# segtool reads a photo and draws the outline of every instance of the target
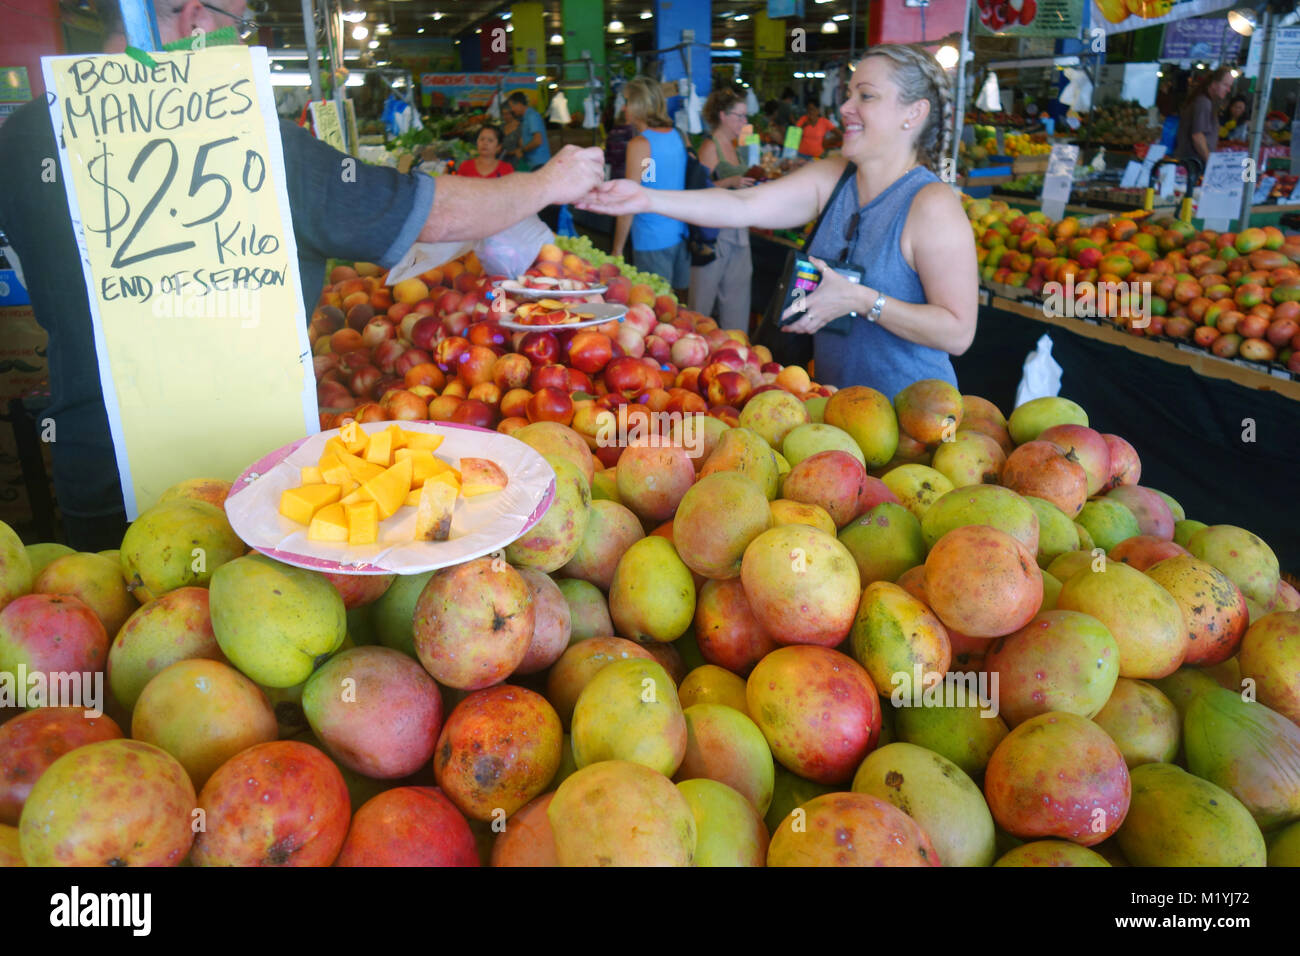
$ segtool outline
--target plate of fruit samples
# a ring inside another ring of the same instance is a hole
[[[565,303],[551,299],[543,299],[533,302],[523,303],[515,309],[513,317],[500,319],[498,324],[503,328],[519,331],[533,331],[540,327],[557,326],[573,329],[578,329],[600,325],[607,322],[621,320],[628,310],[626,305],[607,303]]]
[[[599,294],[607,291],[607,285],[602,281],[589,282],[582,279],[525,274],[516,278],[503,280],[495,284],[497,288],[516,298],[546,298],[558,296],[581,296]]]
[[[235,484],[224,505],[233,528],[254,549],[285,563],[314,570],[353,574],[422,573],[487,555],[514,541],[540,520],[555,496],[555,472],[539,453],[524,443],[494,431],[450,422],[374,422],[363,424],[349,421],[341,428],[320,432],[279,449],[252,465]]]

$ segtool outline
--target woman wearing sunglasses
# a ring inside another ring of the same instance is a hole
[[[892,398],[907,384],[929,377],[957,383],[949,356],[963,354],[974,339],[977,312],[978,270],[972,232],[958,198],[935,173],[948,142],[953,105],[947,76],[934,58],[919,48],[889,44],[872,47],[856,66],[841,113],[845,135],[841,157],[812,162],[781,180],[741,190],[650,191],[627,179],[602,183],[578,207],[609,214],[650,211],[700,225],[721,228],[795,228],[822,216],[808,247],[811,260],[824,274],[818,287],[787,310],[788,331],[814,335],[815,376],[819,383],[836,386],[867,385]],[[859,285],[827,268],[826,260],[845,261],[864,272]],[[846,333],[823,328],[842,315],[850,317]]]

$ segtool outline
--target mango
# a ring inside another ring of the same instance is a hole
[[[998,745],[1010,730],[996,710],[983,710],[977,702],[969,701],[955,706],[895,706],[887,709],[892,710],[897,739],[918,745],[946,757],[972,777],[980,777]]]
[[[30,563],[33,582],[50,563],[58,558],[77,553],[75,550],[65,545],[50,542],[46,543],[31,544],[25,547]],[[0,598],[0,609],[2,609],[4,601]],[[120,555],[116,563],[120,566]],[[4,532],[0,532],[1,537]]]
[[[686,750],[674,778],[679,782],[704,777],[726,785],[743,796],[760,815],[765,814],[772,802],[775,768],[771,752],[759,727],[741,710],[721,704],[701,703],[686,707],[683,712],[687,730]]]
[[[893,459],[898,449],[899,429],[898,418],[888,397],[876,390],[863,386],[849,386],[839,390],[822,405],[822,417],[810,419],[840,428],[851,436],[859,449],[865,466],[871,468],[881,467]]]
[[[509,563],[537,568],[548,573],[558,570],[574,558],[583,541],[589,516],[591,493],[588,479],[579,468],[566,458],[552,455],[543,457],[556,473],[555,496],[547,511],[535,525],[506,547],[505,556]]]
[[[683,495],[674,520],[674,545],[682,561],[694,572],[710,579],[724,579],[740,577],[742,559],[749,543],[773,525],[771,509],[763,491],[752,481],[737,472],[722,471],[703,476]]]
[[[1126,858],[1135,866],[1154,867],[1209,866],[1214,867],[1264,866],[1266,862],[1265,840],[1247,808],[1233,796],[1214,784],[1168,763],[1149,763],[1135,768],[1132,773],[1132,796],[1129,812],[1116,837]]]
[[[1186,548],[1188,546],[1191,536],[1197,532],[1208,527],[1205,523],[1189,519],[1182,519],[1175,522],[1174,542]]]
[[[1257,699],[1300,726],[1300,613],[1292,611],[1278,611],[1259,618],[1247,630],[1237,657],[1241,670],[1241,676],[1254,681]]]
[[[223,653],[237,668],[256,683],[270,687],[289,687],[306,681],[320,659],[338,649],[347,634],[344,602],[336,589],[323,575],[277,562],[257,553],[222,563],[213,575],[210,590],[210,609],[213,632]],[[180,501],[189,506],[201,503]]]
[[[571,645],[551,668],[547,676],[546,697],[555,709],[565,727],[569,727],[577,700],[591,679],[604,667],[615,661],[631,658],[654,660],[649,651],[634,642],[615,637],[593,637]]]
[[[180,660],[202,658],[222,662],[226,660],[212,630],[209,606],[210,592],[207,588],[188,587],[175,590],[137,609],[119,630],[108,653],[108,683],[114,698],[128,712],[132,711],[140,694],[152,678],[164,668]]]
[[[918,667],[926,684],[941,678],[948,671],[951,660],[951,648],[947,632],[943,624],[929,608],[898,585],[887,582],[875,582],[865,587],[850,634],[853,656],[863,666],[881,694],[891,694],[901,679],[911,681]]]
[[[931,467],[945,475],[957,489],[974,486],[997,483],[1006,459],[1006,454],[996,440],[979,431],[959,429],[952,439],[940,442],[932,455]]]
[[[927,549],[921,523],[914,515],[900,504],[884,502],[869,509],[840,530],[838,538],[851,554],[858,568],[860,581],[864,587],[876,581],[895,582],[905,571],[923,564]]]
[[[1187,652],[1187,632],[1182,610],[1176,600],[1162,587],[1142,572],[1120,562],[1106,562],[1105,571],[1098,573],[1078,573],[1065,582],[1057,601],[1057,610],[1079,611],[1094,617],[1107,627],[1118,643],[1120,656],[1120,676],[1146,679],[1163,677],[1174,672],[1182,662]]]
[[[722,471],[738,472],[753,481],[764,494],[769,502],[778,498],[778,467],[774,451],[757,432],[741,427],[734,427],[723,433],[714,449],[699,472],[700,478]]]
[[[994,821],[979,789],[961,769],[941,755],[912,744],[897,742],[878,748],[866,757],[855,775],[851,788],[853,792],[869,794],[890,803],[913,818],[930,839],[943,866],[990,866],[995,856]]]
[[[548,460],[554,456],[565,458],[579,470],[589,484],[593,481],[595,470],[595,458],[581,435],[571,428],[558,422],[540,421],[523,426],[512,433],[512,437],[527,444]]]
[[[1026,843],[1009,851],[997,859],[993,867],[1107,867],[1111,865],[1105,858],[1095,851],[1064,840],[1040,840]]]
[[[614,627],[610,617],[605,596],[598,587],[586,581],[566,578],[556,582],[570,609],[570,644],[596,637],[613,635]]]
[[[92,610],[101,621],[110,640],[116,635],[126,621],[141,606],[130,593],[122,576],[120,564],[96,553],[75,553],[58,558],[47,566],[34,581],[32,590],[36,593],[69,595],[78,598]]]
[[[369,617],[378,643],[386,647],[403,652],[413,658],[417,657],[413,640],[413,621],[416,604],[425,586],[435,573],[431,571],[412,575],[398,575],[389,587],[370,607]]]
[[[952,482],[940,472],[926,465],[911,463],[897,466],[884,474],[882,480],[889,489],[910,512],[923,521],[926,513],[941,497],[954,490]]]
[[[1300,867],[1300,822],[1292,824],[1273,834],[1268,842],[1267,865],[1271,867]]]
[[[1188,648],[1185,663],[1192,666],[1211,666],[1227,660],[1237,653],[1248,624],[1248,611],[1245,597],[1237,586],[1223,573],[1208,563],[1184,554],[1164,559],[1146,568],[1145,573],[1173,596],[1183,612],[1188,640]]]
[[[1038,520],[1038,544],[1036,556],[1039,567],[1050,572],[1050,566],[1057,557],[1079,549],[1079,536],[1075,523],[1051,502],[1032,496],[1025,496],[1021,499],[1031,508]]]
[[[1172,702],[1152,683],[1119,677],[1106,705],[1092,718],[1117,744],[1130,770],[1140,765],[1156,763],[1172,763],[1178,751],[1181,733],[1180,715]]]
[[[764,818],[769,833],[774,832],[791,813],[816,797],[837,791],[838,787],[818,783],[799,776],[777,763],[775,767],[775,772],[772,802]]]
[[[1108,552],[1125,540],[1141,533],[1138,521],[1131,510],[1118,501],[1108,498],[1098,498],[1087,501],[1076,518],[1076,522],[1086,528],[1095,545]]]
[[[128,528],[121,545],[122,568],[129,587],[141,604],[183,586],[208,586],[216,571],[226,563],[245,554],[247,547],[234,532],[222,510],[205,502],[183,497],[158,504],[141,514]]]
[[[962,396],[953,384],[939,379],[924,379],[909,384],[896,395],[893,402],[897,415],[900,430],[918,442],[929,446],[952,438],[960,424],[963,412]]]
[[[855,439],[846,431],[828,423],[808,423],[794,428],[786,435],[779,452],[788,460],[792,469],[805,459],[823,451],[840,450],[850,454],[866,467],[865,455]]]
[[[683,563],[672,542],[658,535],[651,535],[632,544],[618,561],[609,590],[609,611],[617,633],[632,640],[668,642],[679,638],[690,625],[695,612],[696,598],[695,584],[689,568]]]
[[[1095,554],[1090,550],[1086,550],[1082,549],[1069,551],[1059,555],[1049,563],[1045,570],[1064,584],[1077,573],[1087,570],[1099,573],[1106,567],[1106,557],[1104,553]]]
[[[824,508],[814,504],[781,498],[770,502],[769,506],[772,516],[772,526],[791,524],[803,524],[823,530],[828,534],[836,534],[836,524]]]
[[[1030,400],[1016,407],[1009,418],[1007,425],[1011,437],[1017,446],[1036,439],[1043,431],[1055,425],[1070,424],[1088,426],[1089,422],[1087,414],[1081,406],[1071,400],[1060,397],[1045,397]]]
[[[783,389],[775,389],[754,395],[752,399],[746,402],[739,415],[739,426],[755,432],[773,448],[779,448],[787,434],[794,428],[810,421],[807,409],[798,397]]]
[[[587,581],[602,589],[609,589],[618,562],[628,547],[645,536],[641,523],[631,510],[612,500],[594,499],[590,504],[587,523],[581,543],[573,556],[558,572],[563,576]]]
[[[673,683],[664,668],[654,661],[628,659],[609,663],[589,680],[575,703],[572,720],[572,746],[576,764],[581,768],[606,760],[627,760],[645,765],[666,776],[671,776],[681,763],[687,747],[687,727]]]
[[[767,866],[941,866],[942,862],[928,836],[914,820],[888,802],[864,793],[831,793],[814,799],[787,815],[773,834],[768,851]]]
[[[1230,578],[1248,598],[1263,606],[1269,604],[1276,593],[1280,576],[1278,559],[1270,547],[1259,537],[1239,527],[1228,525],[1216,525],[1201,529],[1190,537],[1186,546],[1193,555],[1217,568]]]
[[[0,520],[0,610],[14,599],[30,593],[34,577],[32,560],[19,537],[8,524]]]
[[[697,838],[694,865],[700,867],[765,867],[769,840],[767,829],[760,815],[748,800],[734,789],[717,781],[703,778],[679,781],[677,787],[690,807],[696,824]]]
[[[744,554],[741,571],[741,583],[755,618],[772,639],[783,644],[816,644],[830,647],[838,644],[848,635],[860,598],[861,588],[856,565],[848,549],[835,538],[808,526],[786,525],[767,530],[751,541]]]
[[[1032,553],[1038,553],[1040,531],[1036,512],[1026,500],[1009,489],[994,485],[978,485],[955,489],[941,496],[926,511],[920,523],[927,548],[933,547],[947,533],[955,528],[970,525],[983,525],[996,528],[1019,541]]]

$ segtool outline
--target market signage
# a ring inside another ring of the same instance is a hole
[[[1242,0],[1089,0],[1093,4],[1092,15],[1092,24],[1110,33],[1125,32],[1165,23],[1169,23],[1220,11],[1239,5]]]
[[[1077,164],[1080,150],[1078,145],[1070,144],[1056,144],[1052,146],[1044,179],[1041,196],[1041,210],[1045,216],[1053,220],[1062,219],[1072,188],[1074,169]]]
[[[232,479],[269,450],[318,431],[318,417],[280,138],[265,49],[222,45],[205,50],[152,53],[152,66],[127,55],[61,56],[41,59],[61,166],[48,170],[66,189],[89,296],[102,385],[129,519],[151,506],[168,486],[195,475]]]
[[[443,98],[441,105],[452,107],[486,107],[499,88],[507,96],[516,89],[535,94],[538,88],[537,73],[423,73],[421,77],[421,85],[424,93]]]
[[[1229,27],[1226,17],[1187,19],[1166,25],[1160,59],[1166,61],[1227,60],[1236,62],[1243,37]]]
[[[1244,152],[1236,151],[1218,151],[1210,154],[1203,178],[1201,193],[1197,203],[1195,215],[1205,221],[1205,228],[1226,231],[1231,221],[1239,217],[1249,161]]]
[[[975,0],[980,33],[1029,37],[1080,37],[1085,0],[1020,0],[1014,3],[1007,0]]]

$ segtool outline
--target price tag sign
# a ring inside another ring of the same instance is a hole
[[[1211,153],[1204,173],[1202,189],[1195,216],[1206,221],[1206,229],[1226,230],[1228,223],[1239,216],[1245,184],[1245,173],[1248,167],[1243,164],[1244,153],[1223,151]]]
[[[783,153],[786,158],[791,158],[795,156],[801,143],[803,131],[802,128],[792,124],[785,129],[783,148]]]
[[[1052,147],[1041,193],[1042,211],[1049,219],[1058,220],[1062,218],[1071,192],[1074,171],[1079,155],[1078,145],[1059,144]]]
[[[1145,169],[1144,165],[1135,161],[1128,161],[1122,176],[1120,184],[1121,188],[1135,188],[1146,183],[1149,179],[1141,177]]]
[[[332,146],[341,152],[347,152],[346,144],[340,119],[337,104],[329,99],[322,101],[312,101],[309,105],[315,136],[320,140]]]
[[[184,478],[211,477],[232,480],[267,451],[319,430],[296,248],[284,179],[284,164],[265,48],[218,46],[201,51],[153,52],[154,67],[125,55],[46,57],[42,63],[64,182],[88,290],[101,380],[129,519],[153,505],[163,490]]]
[[[1262,205],[1267,203],[1269,196],[1277,181],[1272,175],[1267,175],[1259,179],[1255,186],[1252,201],[1252,205]]]

